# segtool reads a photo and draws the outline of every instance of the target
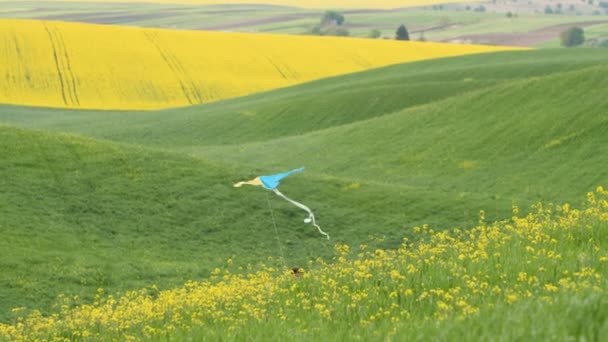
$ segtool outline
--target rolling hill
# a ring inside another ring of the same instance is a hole
[[[301,265],[311,258],[332,256],[335,241],[355,246],[382,236],[379,246],[396,247],[415,225],[428,223],[437,228],[469,226],[477,222],[479,210],[485,210],[488,221],[511,216],[511,204],[524,206],[538,200],[582,202],[581,194],[606,181],[606,140],[608,103],[604,96],[607,51],[546,50],[485,54],[410,63],[333,78],[212,104],[151,112],[88,111],[0,106],[0,170],[3,193],[0,199],[2,250],[9,251],[0,263],[3,275],[0,297],[5,320],[12,306],[51,308],[53,296],[68,292],[90,298],[99,286],[112,291],[146,287],[155,282],[164,288],[207,276],[213,268],[230,258],[242,266],[267,262],[283,266]],[[282,186],[282,192],[313,207],[320,224],[334,239],[327,243],[312,227],[302,224],[303,213],[258,188],[232,189],[234,181],[306,165],[306,173],[289,178]],[[270,207],[277,221],[276,233],[271,220]]]
[[[354,181],[311,174],[291,179],[282,186],[283,192],[306,203],[316,211],[319,222],[335,238],[328,242],[313,228],[302,223],[303,214],[278,198],[268,196],[265,190],[247,188],[236,190],[230,184],[254,173],[248,170],[222,167],[199,158],[70,135],[0,126],[0,166],[2,194],[0,198],[0,231],[3,237],[0,248],[3,252],[0,269],[4,275],[0,292],[2,318],[6,320],[12,307],[50,308],[59,294],[72,293],[90,300],[99,287],[112,291],[139,288],[155,284],[163,288],[179,285],[188,279],[206,278],[214,268],[231,258],[240,266],[268,263],[275,265],[304,265],[308,259],[332,256],[334,242],[341,241],[354,244],[368,239],[370,235],[382,234],[390,245],[395,245],[406,232],[401,225],[412,220],[427,221],[428,212],[415,203],[418,198],[441,202],[455,212],[443,218],[456,222],[471,219],[460,213],[475,209],[456,195],[444,195],[420,189],[383,185],[358,189]],[[384,208],[393,207],[402,202],[405,209],[388,212]],[[275,233],[271,216],[278,224]],[[380,227],[391,227],[389,232]]]
[[[432,43],[387,41],[363,39],[345,39],[336,37],[284,36],[257,34],[149,29],[116,26],[25,20],[0,20],[0,44],[6,47],[0,50],[0,74],[5,76],[0,85],[0,103],[48,107],[99,109],[154,109],[183,106],[210,102],[342,74],[403,62],[466,54],[504,50],[509,48]]]

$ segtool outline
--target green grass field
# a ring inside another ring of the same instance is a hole
[[[0,106],[0,204],[1,258],[0,320],[10,320],[12,307],[42,308],[44,312],[52,312],[54,299],[59,294],[76,294],[89,302],[99,287],[112,292],[157,285],[162,289],[178,286],[187,280],[207,279],[211,271],[231,257],[237,265],[268,263],[280,267],[300,265],[318,257],[332,258],[336,241],[354,246],[363,243],[385,248],[398,247],[404,236],[411,237],[413,226],[427,223],[438,229],[473,226],[481,209],[489,221],[510,217],[512,204],[524,208],[536,201],[582,203],[585,193],[606,182],[607,102],[605,95],[608,50],[563,49],[489,54],[405,64],[201,106],[149,112],[98,112]],[[306,172],[287,179],[281,187],[283,193],[312,207],[322,227],[333,237],[329,242],[302,221],[305,213],[260,188],[233,189],[232,183],[261,174],[268,174],[306,165]],[[277,221],[275,231],[269,204]]]
[[[437,231],[425,226],[414,228],[413,240],[405,240],[397,249],[383,250],[361,245],[359,250],[351,250],[347,245],[337,244],[335,257],[328,263],[319,260],[308,263],[306,270],[295,276],[267,266],[253,272],[241,270],[228,262],[223,269],[217,268],[207,280],[161,291],[153,286],[118,297],[99,292],[92,304],[86,304],[79,298],[62,298],[60,307],[50,316],[41,316],[37,311],[24,317],[22,310],[17,310],[18,319],[12,325],[0,324],[0,335],[18,341],[55,339],[114,340],[285,340],[303,341],[318,340],[346,340],[369,341],[406,339],[415,341],[438,340],[552,340],[600,340],[608,331],[608,317],[605,274],[608,270],[608,254],[601,247],[608,237],[608,191],[600,187],[587,194],[588,201],[583,207],[536,205],[527,216],[513,210],[513,217],[499,222],[489,223],[482,216],[474,228]]]
[[[584,46],[594,46],[593,42],[604,42],[608,41],[608,24],[601,24],[587,27],[583,29],[586,42],[585,42]],[[561,42],[559,38],[557,38],[546,42],[538,46],[540,48],[555,48],[560,47]],[[604,43],[603,48],[606,48],[608,43]]]

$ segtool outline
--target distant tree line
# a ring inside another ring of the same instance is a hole
[[[349,36],[350,34],[347,28],[342,25],[347,21],[344,15],[336,11],[328,10],[323,15],[320,20],[320,23],[312,27],[310,33],[314,35],[325,36]],[[409,32],[404,24],[401,24],[397,29],[395,33],[395,40],[410,40]],[[368,38],[379,38],[382,36],[382,32],[377,29],[373,29],[368,33]],[[424,40],[423,35],[420,40]]]
[[[404,24],[403,24],[399,26],[396,32],[396,40],[410,40],[408,31]]]
[[[376,29],[374,29],[370,31],[368,35],[368,38],[380,38],[382,34],[380,30]]]
[[[328,10],[323,15],[321,18],[320,24],[314,25],[310,32],[310,33],[314,35],[327,36],[349,36],[350,34],[347,28],[343,27],[345,20],[344,15],[336,11]]]
[[[343,24],[345,20],[345,17],[340,13],[336,11],[331,10],[327,11],[326,11],[321,20],[321,25],[326,26],[333,25],[337,25],[339,26]]]
[[[561,45],[565,47],[571,47],[578,46],[584,43],[585,39],[583,29],[579,27],[571,27],[560,34]]]

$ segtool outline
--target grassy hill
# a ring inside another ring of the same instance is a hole
[[[234,189],[230,184],[254,173],[217,166],[198,158],[61,134],[19,129],[3,125],[0,129],[0,171],[2,175],[0,205],[3,258],[0,262],[0,270],[3,274],[0,290],[1,318],[8,319],[12,307],[49,308],[57,295],[64,293],[77,294],[89,301],[99,287],[111,292],[145,287],[155,284],[162,288],[180,285],[186,280],[206,278],[215,267],[223,265],[231,257],[237,265],[266,263],[289,266],[306,264],[307,260],[331,256],[336,241],[354,244],[369,240],[369,235],[386,236],[385,246],[398,244],[405,231],[403,224],[412,220],[427,221],[429,212],[416,203],[418,197],[448,205],[455,212],[442,218],[454,222],[475,221],[475,209],[460,198],[418,189],[381,185],[355,190],[350,180],[308,175],[295,176],[282,186],[283,192],[304,202],[316,211],[319,222],[335,239],[327,242],[314,228],[303,224],[304,215],[299,210],[261,189]],[[404,210],[386,211],[398,203],[403,203]],[[277,227],[275,232],[269,206],[272,208]],[[285,262],[267,260],[285,258]],[[472,217],[460,214],[467,211]]]
[[[431,103],[507,82],[541,77],[552,74],[578,70],[603,64],[606,56],[606,50],[586,50],[582,55],[578,49],[566,50],[545,50],[476,55],[441,59],[398,65],[309,83],[265,93],[199,106],[144,112],[60,110],[9,106],[1,107],[0,120],[28,127],[72,132],[105,139],[175,150],[187,150],[210,145],[235,145],[302,134],[364,120]]]
[[[608,101],[603,95],[608,84],[604,76],[608,71],[608,66],[603,65],[582,70],[528,80],[514,81],[377,118],[298,136],[223,148],[213,147],[200,149],[200,153],[214,159],[224,159],[271,169],[300,162],[333,175],[386,183],[395,183],[431,189],[464,193],[472,192],[515,198],[522,193],[547,199],[563,199],[576,195],[576,191],[569,191],[566,184],[576,184],[588,189],[604,180],[608,174],[603,168],[604,159],[594,156],[606,154],[608,122],[605,112],[608,107]]]
[[[489,220],[509,217],[513,203],[523,206],[537,200],[582,202],[581,194],[606,181],[606,113],[608,102],[602,94],[607,85],[606,51],[551,50],[501,53],[419,62],[334,78],[252,96],[200,106],[152,112],[119,112],[60,110],[6,106],[0,107],[0,159],[1,187],[0,206],[2,239],[0,249],[8,253],[0,262],[2,319],[8,319],[10,307],[21,306],[49,308],[55,294],[76,293],[89,299],[99,286],[113,291],[150,286],[173,287],[188,279],[200,279],[230,258],[240,265],[268,262],[266,257],[286,257],[285,266],[302,265],[310,258],[331,256],[335,241],[354,245],[370,241],[369,235],[385,237],[380,246],[393,247],[418,224],[429,223],[439,228],[473,225],[483,208]],[[290,178],[281,186],[284,193],[313,207],[320,224],[334,239],[328,243],[312,227],[302,224],[302,212],[259,188],[232,189],[234,181],[305,165],[307,172]],[[277,232],[273,227],[268,200],[277,221]]]
[[[322,262],[295,275],[270,267],[244,274],[231,266],[216,270],[208,280],[189,282],[183,286],[167,290],[150,288],[133,291],[118,298],[101,293],[92,304],[82,305],[80,300],[67,298],[51,317],[35,312],[9,324],[0,324],[0,336],[10,340],[30,340],[60,338],[95,340],[286,340],[300,341],[321,340],[348,340],[371,341],[400,339],[404,336],[413,341],[442,340],[597,340],[607,332],[608,300],[606,296],[608,257],[601,247],[608,239],[608,191],[599,187],[587,194],[588,202],[583,208],[564,206],[537,206],[531,214],[493,223],[481,222],[473,228],[436,231],[424,227],[418,229],[414,242],[405,241],[397,250],[369,249],[354,253],[347,245],[336,245],[337,257],[330,263]]]

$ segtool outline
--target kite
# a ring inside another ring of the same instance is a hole
[[[273,192],[287,201],[301,209],[305,210],[310,215],[304,219],[304,223],[308,224],[310,223],[317,228],[320,233],[327,237],[328,241],[330,239],[329,235],[322,230],[315,220],[315,217],[311,209],[303,204],[289,198],[280,192],[277,188],[282,180],[292,174],[304,171],[304,167],[277,174],[265,176],[260,176],[248,181],[242,181],[234,184],[234,187],[240,187],[244,185],[261,186]]]

